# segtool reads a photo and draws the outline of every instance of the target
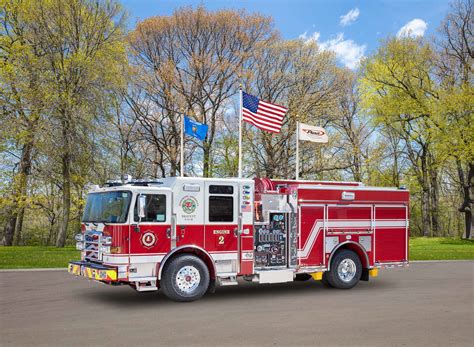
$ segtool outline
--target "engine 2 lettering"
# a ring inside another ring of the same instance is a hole
[[[230,234],[230,230],[214,230],[213,233],[215,235],[223,235]]]

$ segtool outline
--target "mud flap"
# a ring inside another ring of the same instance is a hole
[[[213,279],[211,279],[209,283],[208,289],[207,289],[206,293],[210,294],[214,294],[216,289],[216,281]]]
[[[360,280],[363,281],[369,281],[369,269],[365,268],[363,268],[362,273]]]

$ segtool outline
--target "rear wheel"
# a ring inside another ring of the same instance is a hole
[[[331,262],[331,267],[326,277],[328,284],[333,287],[341,289],[349,289],[355,286],[360,280],[362,273],[362,264],[357,254],[352,251],[343,249],[337,252]]]
[[[208,269],[205,263],[199,258],[195,256],[187,254],[183,254],[177,256],[165,265],[161,281],[161,287],[165,295],[169,298],[175,301],[181,301],[183,302],[196,300],[202,297],[206,292],[209,286],[210,279]]]

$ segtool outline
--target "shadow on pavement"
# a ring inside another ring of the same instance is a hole
[[[349,290],[340,290],[325,287],[321,282],[310,281],[304,282],[299,282],[272,284],[262,284],[242,282],[235,286],[227,287],[217,287],[215,294],[207,294],[200,300],[195,302],[220,302],[224,300],[230,300],[228,301],[251,299],[256,297],[261,299],[268,298],[274,299],[288,296],[313,294],[324,296],[345,295],[351,292],[370,291],[375,290],[379,291],[384,288],[391,288],[396,284],[390,281],[383,281],[379,280],[367,282],[361,282],[355,287]],[[133,307],[137,307],[155,305],[175,305],[177,304],[167,299],[161,291],[155,292],[145,292],[139,293],[127,286],[113,288],[102,288],[97,291],[87,291],[80,294],[81,298],[87,301],[93,301],[104,304],[109,304],[122,307],[126,306]]]

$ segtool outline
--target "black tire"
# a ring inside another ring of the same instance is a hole
[[[311,279],[313,277],[309,274],[305,273],[300,273],[302,274],[296,274],[295,279],[294,277],[294,281],[306,281]]]
[[[179,254],[165,265],[160,283],[162,290],[167,297],[172,300],[182,302],[187,302],[194,301],[201,298],[206,292],[209,286],[210,280],[209,271],[205,263],[199,258],[193,255],[187,254]],[[186,266],[194,275],[199,274],[199,281],[194,284],[194,288],[181,288],[178,284],[178,275],[181,279],[186,278],[181,281],[181,287],[186,286],[192,281],[192,275],[186,274]],[[191,277],[191,280],[186,279],[187,275]]]
[[[327,278],[328,272],[324,272],[322,278],[321,282],[322,282],[325,287],[329,288],[333,288],[329,282]]]
[[[359,281],[361,277],[362,273],[362,264],[358,256],[355,252],[348,250],[344,249],[337,252],[334,256],[331,262],[330,272],[328,272],[326,277],[329,285],[335,288],[342,289],[349,289],[355,286]],[[350,272],[354,273],[354,276],[349,276],[345,279],[342,277],[346,274],[342,273],[340,276],[338,269],[343,262],[348,265],[352,268]],[[354,269],[354,265],[355,267],[355,272]]]

